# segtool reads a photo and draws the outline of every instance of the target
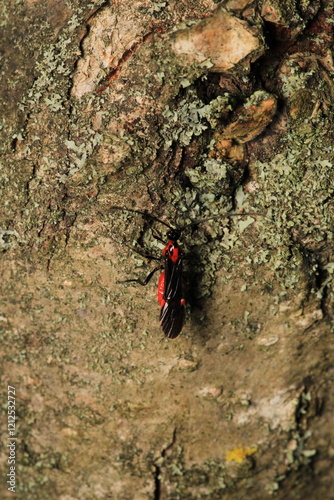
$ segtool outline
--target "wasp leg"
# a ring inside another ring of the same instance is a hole
[[[144,281],[143,281],[139,279],[129,279],[120,281],[116,281],[116,283],[127,283],[132,282],[137,283],[143,286],[146,286],[149,282],[155,273],[159,270],[163,269],[163,266],[160,265],[151,271]]]

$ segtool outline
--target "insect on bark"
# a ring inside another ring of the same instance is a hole
[[[183,281],[182,277],[183,267],[183,254],[180,246],[178,242],[182,232],[185,228],[200,224],[212,220],[219,219],[224,217],[258,215],[263,215],[263,214],[247,212],[238,214],[234,213],[227,213],[195,221],[178,229],[175,229],[165,222],[145,212],[137,210],[133,210],[120,207],[110,207],[114,210],[124,210],[140,214],[147,218],[158,222],[169,228],[167,232],[167,242],[162,252],[162,263],[151,271],[144,281],[137,279],[129,279],[116,282],[119,283],[137,283],[145,287],[157,271],[162,271],[158,281],[158,302],[160,306],[160,324],[164,333],[167,338],[174,339],[180,334],[184,324],[186,300],[183,291]]]

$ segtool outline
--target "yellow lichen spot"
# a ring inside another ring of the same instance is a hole
[[[230,462],[234,461],[234,462],[238,463],[242,463],[246,457],[252,455],[257,452],[257,447],[249,447],[245,448],[239,447],[235,447],[232,451],[227,451],[226,456],[226,460]]]

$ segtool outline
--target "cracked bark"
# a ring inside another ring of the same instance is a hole
[[[332,5],[327,1],[295,3],[228,1],[222,3],[185,1],[157,2],[48,2],[29,2],[2,6],[4,60],[0,90],[3,124],[1,131],[1,263],[2,393],[9,384],[17,389],[18,498],[95,498],[140,499],[271,498],[329,498],[333,488],[330,440],[334,399],[332,386],[333,250],[333,56]],[[153,267],[142,256],[160,256],[161,248],[154,235],[164,238],[165,227],[134,212],[113,213],[112,205],[147,211],[175,227],[233,209],[267,213],[264,218],[206,222],[184,232],[181,244],[187,256],[188,318],[181,336],[173,342],[161,338],[154,285],[144,290],[116,284],[116,280],[146,276]],[[8,473],[6,455],[1,454],[2,478]],[[6,414],[1,417],[2,434],[6,436]],[[4,481],[0,486],[2,499],[8,492]]]

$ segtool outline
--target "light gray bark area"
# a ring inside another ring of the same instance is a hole
[[[333,374],[333,103],[333,9],[330,2],[289,2],[234,0],[218,3],[210,0],[157,2],[48,1],[13,3],[7,0],[2,4],[1,137],[1,301],[0,310],[1,348],[2,436],[7,439],[7,385],[16,388],[16,497],[24,499],[202,500],[206,499],[333,498],[332,456]],[[185,258],[185,287],[187,291],[187,322],[176,340],[165,339],[159,327],[155,280],[144,287],[116,282],[130,278],[145,278],[156,264],[144,255],[161,256],[166,226],[131,210],[146,211],[176,228],[230,211],[259,214],[210,220],[184,229],[180,239]],[[7,449],[1,449],[1,478],[9,472]],[[11,498],[4,478],[0,485],[1,498]]]

